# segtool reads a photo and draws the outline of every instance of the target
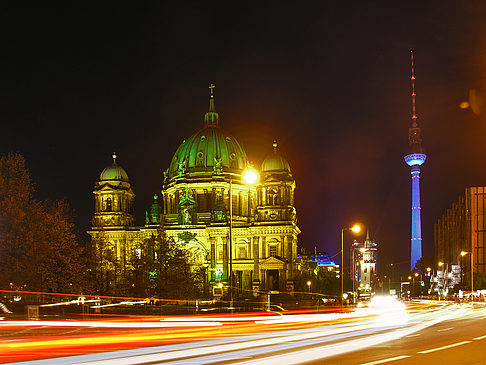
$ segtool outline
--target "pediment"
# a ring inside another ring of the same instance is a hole
[[[286,260],[282,258],[278,257],[274,257],[272,256],[260,262],[260,266],[265,269],[284,269],[286,265]]]

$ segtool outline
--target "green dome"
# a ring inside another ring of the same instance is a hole
[[[214,174],[220,174],[224,171],[229,171],[239,173],[245,169],[248,165],[248,160],[245,151],[237,140],[230,134],[216,126],[209,126],[197,132],[183,142],[177,150],[171,162],[168,173],[169,180],[178,177],[189,176],[211,176]]]
[[[285,172],[290,174],[291,172],[290,166],[286,159],[281,156],[281,155],[277,153],[276,148],[277,150],[277,143],[273,142],[274,152],[270,155],[266,157],[261,166],[261,173],[280,172]]]
[[[99,179],[101,181],[120,181],[129,182],[129,179],[127,174],[123,168],[116,163],[116,154],[113,154],[113,164],[105,168],[102,172]]]

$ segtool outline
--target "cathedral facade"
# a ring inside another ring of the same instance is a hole
[[[204,115],[204,127],[182,142],[173,157],[169,167],[165,170],[160,195],[155,195],[153,203],[146,212],[145,225],[137,227],[133,211],[135,197],[127,174],[113,155],[113,164],[103,170],[94,188],[94,211],[91,230],[87,231],[95,243],[102,237],[119,262],[128,262],[129,258],[139,256],[143,241],[155,234],[162,226],[166,235],[191,252],[192,263],[206,267],[207,283],[216,286],[232,284],[240,293],[257,295],[261,291],[285,292],[292,293],[294,289],[294,279],[297,272],[297,237],[300,231],[296,224],[296,210],[294,202],[295,183],[288,162],[278,153],[276,141],[259,169],[258,178],[255,184],[249,184],[244,178],[251,167],[245,151],[236,138],[219,127],[219,116],[214,107],[212,88],[209,111]]]

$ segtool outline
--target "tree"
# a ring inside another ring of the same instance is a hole
[[[201,297],[203,294],[204,272],[203,268],[192,264],[190,252],[183,247],[172,238],[167,237],[164,230],[161,228],[156,231],[148,238],[143,241],[140,247],[139,255],[133,255],[131,264],[132,270],[133,294],[137,296],[177,299],[184,299]]]
[[[0,287],[9,287],[17,289],[40,290],[69,292],[78,291],[83,284],[83,276],[85,268],[70,211],[67,203],[62,201],[53,203],[48,201],[40,202],[33,199],[33,186],[31,177],[22,155],[13,153],[0,157],[0,268]]]

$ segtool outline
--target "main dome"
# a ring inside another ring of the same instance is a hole
[[[207,127],[194,134],[182,143],[176,152],[171,162],[168,173],[168,178],[181,177],[185,174],[197,174],[210,175],[220,173],[224,170],[228,170],[234,172],[242,172],[248,165],[248,160],[245,151],[237,140],[232,135],[218,127]]]
[[[180,145],[173,157],[166,177],[170,180],[186,177],[208,177],[215,175],[222,174],[223,172],[240,173],[249,165],[246,153],[236,138],[229,133],[219,128],[219,115],[215,111],[213,94],[211,93],[209,112],[205,114],[205,127],[191,136]]]

